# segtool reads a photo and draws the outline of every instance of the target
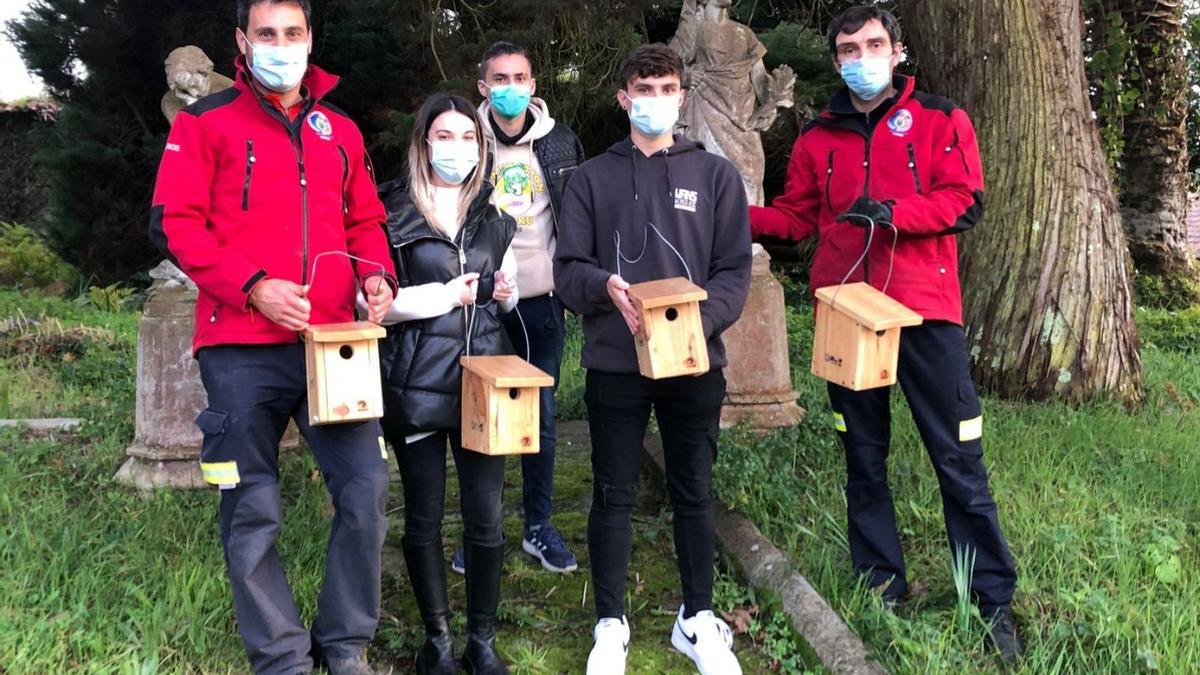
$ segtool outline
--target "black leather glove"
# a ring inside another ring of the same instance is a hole
[[[836,222],[848,222],[856,227],[865,228],[874,225],[884,229],[892,228],[892,209],[888,204],[877,201],[869,197],[864,196],[858,198],[851,206],[848,211],[836,217]]]

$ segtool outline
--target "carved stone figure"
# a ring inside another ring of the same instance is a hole
[[[731,19],[728,12],[733,0],[685,0],[680,25],[670,45],[684,59],[687,94],[678,125],[681,132],[705,145],[706,149],[729,159],[741,171],[749,203],[762,206],[764,199],[762,186],[765,161],[760,134],[774,123],[778,108],[793,106],[794,72],[785,64],[769,74],[762,59],[767,50],[750,28]]]
[[[166,79],[170,90],[162,98],[161,109],[168,122],[173,123],[175,115],[183,108],[208,95],[232,87],[233,81],[213,70],[214,64],[200,48],[195,46],[184,46],[173,50],[168,56],[165,62]]]

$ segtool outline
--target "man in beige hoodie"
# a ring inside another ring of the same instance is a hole
[[[481,57],[478,90],[484,100],[477,111],[493,152],[489,169],[495,205],[516,220],[517,232],[512,246],[517,259],[517,285],[520,295],[517,311],[501,316],[515,351],[558,380],[563,353],[565,308],[555,293],[552,264],[557,238],[558,218],[567,181],[586,157],[579,139],[569,128],[553,119],[544,100],[533,97],[537,89],[530,60],[524,48],[509,42],[496,42]],[[524,528],[522,549],[539,560],[544,568],[557,573],[576,570],[577,562],[559,531],[550,524],[556,446],[554,389],[542,389],[540,404],[540,453],[522,456]],[[461,573],[464,569],[461,549],[453,558],[452,569]]]

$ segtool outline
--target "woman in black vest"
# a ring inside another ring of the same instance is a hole
[[[490,204],[491,188],[478,165],[487,157],[486,141],[472,106],[462,97],[437,94],[427,100],[418,113],[409,150],[409,177],[381,185],[380,192],[388,212],[386,228],[401,286],[385,324],[391,326],[381,354],[385,399],[384,433],[396,453],[405,497],[404,555],[428,637],[416,660],[419,673],[455,673],[441,532],[445,487],[445,452],[449,443],[459,475],[466,559],[468,642],[461,664],[468,673],[508,673],[494,646],[503,552],[501,498],[506,460],[461,448],[461,356],[512,353],[497,313],[511,311],[517,302],[515,257],[511,249],[516,223]]]

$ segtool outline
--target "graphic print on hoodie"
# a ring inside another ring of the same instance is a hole
[[[560,223],[555,264],[555,280],[559,295],[568,307],[583,316],[585,341],[581,358],[583,367],[611,373],[638,373],[634,338],[607,293],[607,280],[618,271],[629,284],[690,275],[694,283],[706,289],[710,297],[700,307],[711,366],[718,369],[727,364],[720,335],[739,318],[748,294],[752,256],[747,201],[741,178],[732,164],[685,137],[675,136],[675,145],[646,157],[628,137],[581,166],[567,186]],[[648,226],[652,222],[670,244],[670,247]],[[624,260],[618,265],[617,237]]]
[[[499,143],[492,125],[490,103],[485,101],[479,106],[478,115],[493,154],[491,180],[494,186],[493,204],[517,222],[517,232],[512,246],[517,258],[517,282],[522,298],[536,297],[554,291],[552,262],[555,246],[553,215],[550,196],[532,143],[548,135],[555,125],[544,100],[533,98],[527,111],[532,123],[512,145]]]

